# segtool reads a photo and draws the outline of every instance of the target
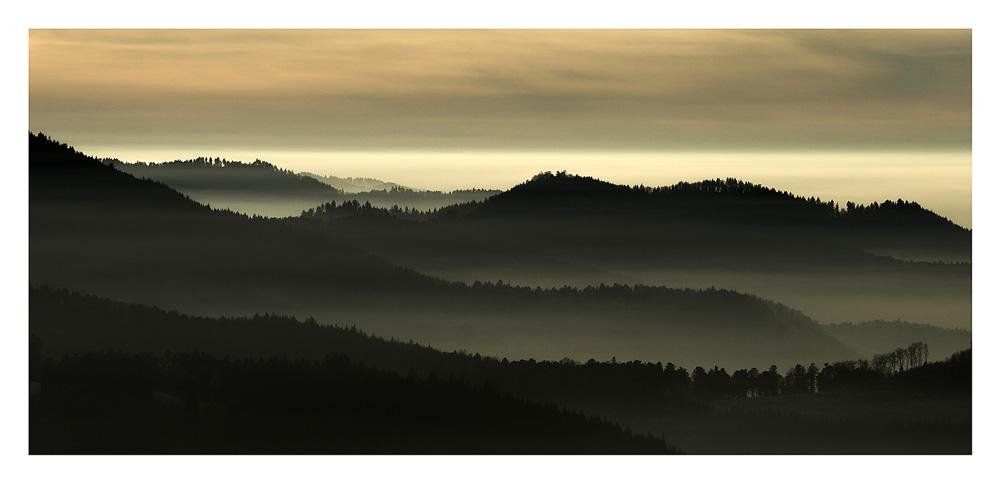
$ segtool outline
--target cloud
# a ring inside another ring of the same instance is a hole
[[[66,130],[97,135],[114,128],[118,136],[210,138],[265,144],[351,145],[375,148],[598,148],[639,149],[746,148],[916,146],[971,147],[971,31],[657,30],[524,30],[146,31],[31,31],[29,35],[30,123],[33,130]]]

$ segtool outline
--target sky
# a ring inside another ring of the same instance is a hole
[[[208,156],[248,161],[259,158],[289,169],[330,175],[374,177],[426,189],[507,188],[543,170],[565,170],[625,184],[661,185],[730,176],[840,203],[911,199],[971,228],[972,144],[972,30],[713,30],[707,29],[543,30],[34,30],[29,31],[29,131],[43,132],[92,155],[153,162]]]

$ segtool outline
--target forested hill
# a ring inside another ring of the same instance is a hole
[[[750,223],[796,223],[811,226],[891,225],[945,230],[959,234],[968,231],[913,202],[901,200],[871,203],[867,205],[850,202],[843,209],[831,201],[825,202],[814,197],[807,198],[771,188],[731,178],[708,180],[693,183],[681,182],[667,187],[625,186],[563,172],[546,172],[486,200],[475,214],[482,216],[532,215],[537,216],[591,216],[595,215],[636,216],[657,215],[674,219],[713,220],[732,220]]]
[[[162,182],[181,192],[189,190],[239,192],[265,197],[277,194],[293,194],[300,197],[315,196],[330,198],[343,194],[343,191],[310,177],[294,173],[258,159],[251,163],[214,158],[201,157],[193,160],[179,160],[162,163],[126,163],[113,159],[102,160],[117,169],[140,177]]]
[[[160,163],[125,163],[115,159],[102,159],[103,163],[134,176],[161,182],[201,203],[242,213],[279,218],[293,216],[321,204],[354,200],[385,209],[396,207],[400,209],[428,211],[450,205],[482,200],[500,191],[472,189],[448,192],[416,190],[370,178],[345,178],[293,172],[258,159],[251,163],[206,157]]]
[[[715,233],[735,241],[765,240],[764,245],[785,247],[781,251],[822,250],[837,260],[857,259],[859,255],[848,253],[852,249],[906,260],[960,262],[972,262],[972,231],[961,227],[912,201],[890,200],[865,204],[848,202],[845,207],[813,197],[807,198],[771,188],[730,178],[688,183],[684,182],[665,187],[625,186],[560,172],[542,174],[505,192],[490,198],[463,216],[471,220],[494,220],[502,222],[559,223],[558,231],[594,231],[596,226],[612,224],[624,233],[635,231],[687,233]],[[712,246],[708,250],[717,253],[744,249],[739,246]],[[441,214],[451,214],[453,210],[443,209]]]
[[[283,217],[299,213],[304,209],[342,196],[344,192],[312,178],[294,173],[260,160],[250,163],[203,157],[191,160],[149,164],[140,162],[124,163],[115,159],[106,159],[101,161],[117,169],[144,178],[161,182],[203,204],[247,214],[271,217]]]

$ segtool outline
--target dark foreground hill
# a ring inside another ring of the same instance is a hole
[[[679,184],[663,188],[629,187],[562,173],[545,173],[481,203],[470,203],[440,210],[436,219],[419,223],[392,216],[362,213],[344,218],[340,210],[310,210],[295,223],[424,273],[464,282],[501,279],[528,286],[578,286],[619,283],[701,288],[722,287],[755,294],[793,306],[826,323],[901,318],[930,325],[971,328],[971,232],[913,203],[900,200],[862,206],[849,203],[847,208],[732,179]]]
[[[278,315],[229,318],[198,317],[45,288],[30,289],[31,378],[31,452],[36,453],[256,453],[635,453],[672,451],[655,438],[684,442],[683,450],[701,453],[967,453],[971,451],[971,356],[968,350],[946,362],[923,365],[918,356],[899,369],[885,359],[810,364],[805,360],[788,369],[687,368],[656,362],[501,360],[378,338],[349,328],[327,326]],[[607,418],[632,429],[626,433],[602,421]],[[655,439],[638,435],[654,430]]]
[[[660,439],[625,431],[613,423],[544,405],[530,403],[461,382],[410,378],[352,363],[345,356],[331,355],[322,362],[281,359],[219,359],[203,353],[175,353],[162,356],[102,351],[64,357],[44,364],[41,391],[31,402],[29,454],[667,454],[677,452]],[[196,376],[201,373],[212,373],[210,381]]]
[[[518,357],[671,360],[685,364],[765,365],[812,358],[832,360],[854,357],[857,353],[824,333],[816,322],[792,309],[752,296],[721,290],[689,290],[614,285],[585,289],[528,289],[504,283],[459,284],[443,282],[391,264],[327,236],[271,220],[250,218],[201,206],[158,182],[139,180],[40,135],[30,137],[30,282],[94,293],[121,300],[163,306],[200,314],[248,314],[270,312],[313,315],[321,323],[351,325],[400,339],[416,339],[444,348]]]

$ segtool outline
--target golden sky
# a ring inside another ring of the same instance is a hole
[[[972,222],[972,32],[965,30],[358,30],[29,30],[29,130],[44,133],[92,155],[156,162],[207,156],[249,161],[260,158],[287,169],[331,175],[377,177],[422,189],[508,188],[543,170],[564,170],[624,184],[666,185],[729,175],[806,196],[863,203],[901,198],[914,200],[968,228]]]
[[[370,150],[734,150],[971,149],[971,30],[365,30],[31,30],[29,34],[30,130],[93,144],[238,146],[251,149]]]

